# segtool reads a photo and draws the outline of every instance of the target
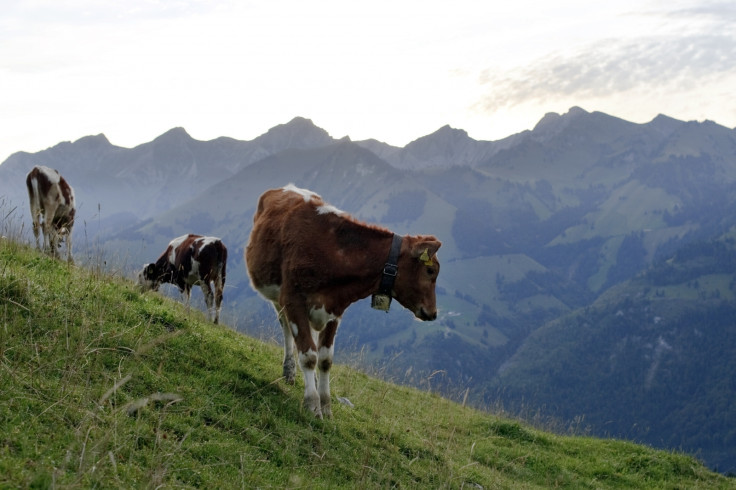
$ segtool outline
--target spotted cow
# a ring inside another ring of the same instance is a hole
[[[189,306],[192,286],[199,284],[204,294],[209,314],[214,314],[214,323],[218,324],[226,276],[227,249],[219,238],[188,234],[172,240],[156,262],[145,265],[138,275],[138,283],[143,290],[157,290],[162,283],[171,283],[176,285],[181,293],[185,295],[187,308]],[[214,283],[214,295],[210,284]]]
[[[74,193],[73,189],[60,174],[57,170],[42,166],[36,166],[27,174],[26,183],[29,196],[32,226],[37,248],[41,249],[38,232],[43,231],[43,249],[56,258],[62,241],[66,241],[67,261],[72,263],[72,230],[76,211]]]
[[[296,372],[294,354],[295,345],[305,384],[304,404],[318,418],[331,417],[329,374],[333,359],[334,341],[340,318],[349,305],[368,296],[374,295],[374,307],[387,310],[392,297],[422,320],[434,320],[437,315],[435,286],[440,267],[436,254],[442,243],[433,236],[399,236],[384,228],[363,223],[323,201],[318,194],[290,185],[283,188],[268,190],[260,198],[254,217],[254,224],[245,252],[246,265],[253,288],[274,305],[284,336],[283,376],[288,383],[294,383]]]

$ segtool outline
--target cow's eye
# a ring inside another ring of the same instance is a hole
[[[432,267],[427,267],[427,274],[431,276],[433,276],[435,273],[435,269]]]

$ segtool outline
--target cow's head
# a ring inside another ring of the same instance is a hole
[[[51,241],[57,244],[57,248],[61,248],[62,245],[70,234],[70,230],[65,226],[60,227],[58,230],[52,227],[51,232],[52,237]]]
[[[52,248],[61,248],[62,244],[68,236],[70,232],[69,228],[61,223],[63,222],[59,220],[54,220],[48,230],[50,243]]]
[[[435,286],[440,267],[436,254],[442,243],[433,236],[406,236],[403,240],[398,267],[398,273],[394,287],[394,296],[401,305],[413,312],[416,317],[422,320],[434,320],[437,316],[437,312]]]
[[[151,290],[157,291],[161,283],[160,277],[156,270],[156,267],[154,263],[150,263],[145,265],[138,275],[138,284],[142,291],[146,291]]]

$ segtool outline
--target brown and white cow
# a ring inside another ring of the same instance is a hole
[[[72,263],[72,231],[76,209],[73,189],[60,174],[57,170],[42,166],[36,166],[27,174],[26,181],[30,204],[30,208],[36,247],[40,249],[39,236],[39,228],[42,228],[44,249],[53,256],[57,256],[58,249],[62,241],[66,240],[67,260]]]
[[[138,275],[138,282],[143,290],[157,290],[162,283],[171,283],[176,285],[181,293],[185,295],[187,308],[189,307],[192,286],[199,284],[204,294],[205,299],[209,314],[214,313],[214,324],[218,323],[220,314],[226,275],[227,249],[219,238],[188,234],[172,240],[156,262],[145,265]],[[214,283],[214,296],[210,283]]]
[[[260,198],[254,218],[254,225],[245,253],[246,264],[253,288],[274,304],[284,335],[283,374],[287,382],[294,383],[296,371],[294,356],[295,343],[305,384],[304,404],[318,417],[331,417],[329,374],[334,354],[334,341],[340,318],[349,305],[372,294],[380,300],[379,309],[387,310],[392,297],[422,320],[434,320],[437,315],[435,285],[439,271],[436,253],[442,244],[433,236],[399,236],[386,229],[362,223],[323,201],[318,194],[290,185],[283,188],[266,191]],[[316,382],[315,369],[320,371]]]

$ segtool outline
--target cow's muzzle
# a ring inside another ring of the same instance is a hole
[[[437,311],[435,310],[431,312],[427,312],[424,308],[425,307],[420,307],[419,310],[416,315],[418,318],[424,321],[432,321],[436,319],[437,317]]]

